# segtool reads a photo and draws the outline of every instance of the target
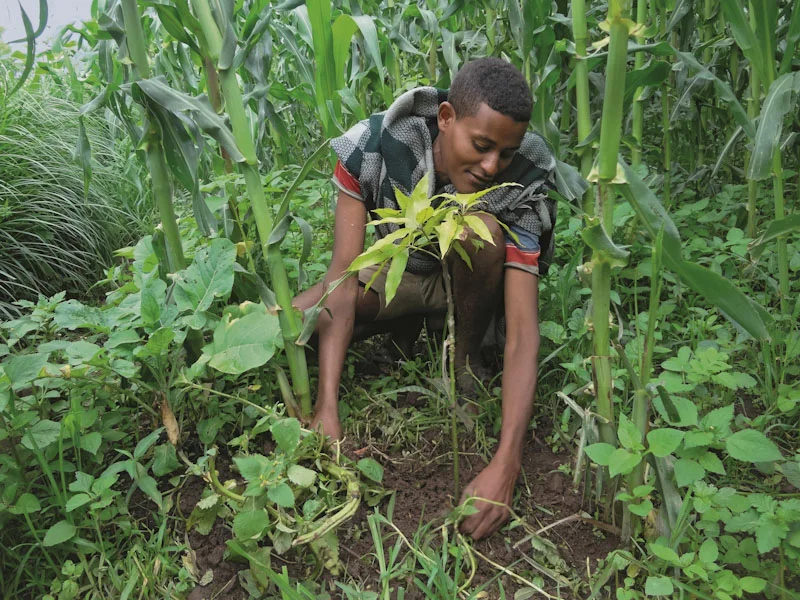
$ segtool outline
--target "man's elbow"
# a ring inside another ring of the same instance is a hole
[[[505,351],[506,357],[517,357],[520,359],[529,360],[534,363],[538,362],[538,358],[540,343],[540,338],[538,330],[534,329],[527,329],[523,328],[515,331],[509,331],[506,338]]]

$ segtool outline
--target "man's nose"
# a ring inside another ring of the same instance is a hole
[[[481,164],[481,168],[485,174],[489,178],[493,178],[497,174],[499,165],[499,154],[492,152],[486,154]]]

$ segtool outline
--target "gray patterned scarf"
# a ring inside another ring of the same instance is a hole
[[[434,172],[433,141],[438,133],[437,118],[439,104],[447,99],[447,91],[429,87],[420,87],[402,94],[385,112],[375,114],[354,126],[343,135],[332,140],[331,145],[348,172],[358,179],[367,208],[399,208],[395,196],[394,187],[408,195],[425,174]],[[520,147],[509,166],[495,179],[495,183],[514,182],[524,186],[499,188],[485,195],[483,209],[508,225],[513,224],[539,237],[541,250],[539,262],[540,273],[545,274],[552,258],[554,247],[553,230],[556,218],[556,204],[546,193],[554,187],[556,161],[543,138],[533,133],[526,133]],[[406,270],[419,274],[430,272],[436,267],[435,259],[418,251],[410,256]],[[430,177],[429,196],[439,193],[455,193],[455,188],[449,184],[435,191],[435,177]],[[378,225],[377,236],[382,237],[397,229],[397,224]]]

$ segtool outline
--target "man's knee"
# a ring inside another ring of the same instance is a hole
[[[475,214],[484,224],[490,235],[493,243],[490,243],[485,240],[472,229],[468,230],[465,246],[465,248],[471,256],[477,256],[482,264],[493,267],[502,267],[505,257],[505,237],[504,230],[495,217],[487,213],[480,212]],[[480,241],[482,244],[473,244],[472,241]]]

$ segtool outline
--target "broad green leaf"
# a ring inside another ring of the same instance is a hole
[[[136,460],[142,458],[155,443],[164,430],[164,427],[160,427],[155,430],[140,440],[136,445],[134,449],[133,456]]]
[[[464,220],[469,228],[484,241],[494,246],[495,244],[493,237],[486,223],[479,217],[475,215],[465,215]]]
[[[595,463],[602,466],[608,466],[610,461],[611,456],[615,449],[611,444],[605,443],[596,443],[590,445],[585,448],[586,455]]]
[[[54,546],[65,542],[73,538],[77,532],[77,528],[72,524],[63,519],[50,527],[46,533],[42,544],[46,547]]]
[[[3,369],[10,382],[12,389],[17,390],[23,387],[29,386],[39,375],[47,363],[48,357],[48,353],[34,353],[24,355],[12,356],[2,363]]]
[[[269,516],[264,509],[252,509],[250,510],[243,510],[234,517],[233,526],[233,533],[236,538],[242,540],[259,539],[270,522]]]
[[[623,413],[619,417],[618,435],[620,443],[624,448],[631,449],[642,449],[641,438],[641,432],[637,429],[635,424]]]
[[[392,301],[401,282],[409,257],[409,250],[405,248],[393,256],[387,273],[384,294],[385,292],[385,302],[387,306]]]
[[[175,446],[169,442],[156,447],[154,453],[154,461],[152,467],[153,474],[157,477],[162,477],[172,472],[180,466],[180,462],[178,461]]]
[[[301,429],[299,421],[295,418],[285,418],[279,420],[272,424],[270,431],[277,445],[286,453],[292,453],[296,448],[300,439]]]
[[[701,546],[698,553],[700,560],[707,564],[712,563],[717,560],[719,554],[719,550],[716,542],[712,539],[706,539]]]
[[[770,440],[761,432],[754,429],[746,429],[737,432],[726,438],[725,443],[728,454],[739,461],[756,463],[763,462],[769,462],[781,460],[782,456],[776,444]]]
[[[41,506],[37,498],[33,495],[29,493],[24,493],[19,497],[10,511],[14,514],[28,514],[38,512],[41,510]]]
[[[201,328],[205,323],[205,317],[200,314],[209,309],[213,301],[217,298],[226,299],[229,295],[233,286],[234,274],[233,265],[236,259],[236,247],[230,240],[222,238],[213,239],[209,246],[201,249],[196,254],[192,265],[175,275],[176,284],[174,292],[179,311],[195,313],[189,323],[194,328]]]
[[[744,576],[739,581],[739,585],[744,592],[756,594],[761,592],[765,589],[767,582],[761,578],[749,576]]]
[[[170,327],[162,327],[151,334],[146,344],[141,349],[137,349],[134,353],[138,358],[157,357],[166,354],[170,347],[175,335],[175,330]]]
[[[294,507],[294,495],[290,487],[286,483],[282,482],[275,486],[270,487],[267,491],[268,498],[279,506],[286,508],[290,508]]]
[[[382,480],[384,472],[383,467],[378,462],[371,458],[362,458],[357,462],[357,467],[365,476],[374,481],[380,483]]]
[[[51,420],[45,419],[39,421],[30,428],[26,434],[22,437],[21,444],[25,447],[31,450],[42,450],[57,441],[60,437],[61,425]]]
[[[67,512],[71,512],[93,500],[92,496],[86,493],[78,493],[70,498],[67,502],[65,508]]]
[[[268,468],[268,459],[261,455],[250,455],[248,456],[236,456],[233,460],[242,476],[249,482],[258,481],[261,474],[265,472]]]
[[[649,596],[672,596],[674,589],[672,581],[668,576],[648,576],[645,585],[645,593]]]
[[[628,508],[632,513],[644,518],[654,509],[652,502],[648,499],[647,499],[637,504],[628,504]]]
[[[662,428],[650,431],[647,435],[649,449],[656,457],[665,457],[673,453],[679,446],[684,436],[684,432],[675,429],[667,428]]]
[[[707,471],[716,474],[725,475],[726,471],[722,462],[716,454],[712,451],[708,451],[697,459],[698,461],[703,468]]]
[[[445,257],[450,249],[459,225],[451,215],[435,228],[437,235],[440,254],[441,257]]]
[[[623,475],[630,473],[642,460],[642,455],[638,452],[631,452],[623,448],[619,448],[612,453],[609,460],[609,475],[612,477],[622,474]]]
[[[287,471],[287,475],[290,480],[293,483],[301,487],[310,487],[316,481],[317,473],[314,471],[303,466],[294,464],[296,465],[291,465]]]
[[[102,433],[94,431],[80,436],[79,445],[81,449],[93,455],[97,453],[102,442]]]
[[[258,304],[262,312],[253,312],[233,320],[230,314],[226,314],[215,329],[212,343],[205,346],[202,351],[208,359],[208,364],[219,371],[235,375],[240,374],[263,365],[273,356],[280,331],[277,316],[267,313],[265,306]]]
[[[681,458],[675,462],[674,467],[675,478],[678,486],[683,487],[687,486],[702,478],[705,474],[705,469],[695,460],[685,458]]]
[[[640,69],[636,69],[626,74],[625,83],[625,93],[623,103],[625,107],[629,107],[637,90],[642,87],[649,87],[659,85],[665,81],[671,72],[672,67],[670,63],[665,61],[654,61]]]
[[[773,157],[781,140],[784,120],[788,112],[797,113],[793,108],[797,103],[797,98],[800,93],[800,72],[791,72],[779,77],[770,85],[766,98],[762,105],[757,129],[747,173],[747,179],[761,180],[770,177],[772,168]]]
[[[678,554],[673,549],[658,543],[650,543],[648,546],[652,554],[672,564],[677,565],[680,561]]]
[[[698,413],[696,405],[688,399],[677,396],[670,397],[668,394],[662,394],[663,387],[659,386],[659,395],[654,398],[653,402],[656,409],[661,416],[671,425],[683,427],[688,427],[697,425],[698,421]],[[670,406],[665,405],[665,397],[669,404]],[[672,415],[672,408],[676,409]]]
[[[345,68],[350,51],[351,43],[354,33],[358,30],[358,26],[353,17],[347,14],[340,14],[335,20],[332,25],[333,57],[336,77],[335,80],[336,84],[335,89],[339,89],[345,86]]]

